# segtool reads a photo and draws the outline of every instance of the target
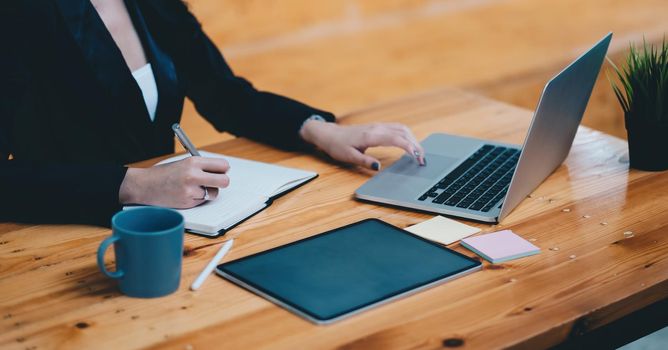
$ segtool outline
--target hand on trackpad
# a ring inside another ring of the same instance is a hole
[[[414,176],[435,179],[440,175],[448,168],[452,167],[457,160],[456,158],[448,157],[440,155],[427,153],[426,156],[427,162],[425,166],[420,166],[414,158],[407,155],[405,155],[399,160],[388,168],[386,171],[407,176]]]

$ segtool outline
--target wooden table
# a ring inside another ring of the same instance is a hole
[[[353,191],[373,174],[369,171],[335,164],[317,155],[286,153],[241,138],[206,147],[211,151],[318,171],[321,177],[277,200],[271,207],[217,240],[190,235],[186,236],[182,284],[177,292],[167,297],[145,300],[127,298],[118,292],[113,281],[99,273],[95,259],[96,247],[111,230],[98,227],[0,224],[0,347],[21,349],[74,348],[246,349],[251,348],[435,348],[460,345],[473,348],[492,348],[514,346],[537,348],[558,344],[571,334],[590,331],[654,302],[665,299],[668,294],[668,174],[631,171],[623,160],[627,145],[619,139],[581,127],[567,161],[499,226],[476,224],[486,232],[509,228],[541,247],[541,254],[497,265],[484,263],[484,270],[328,326],[316,326],[214,275],[197,292],[188,291],[188,286],[224,240],[234,237],[237,243],[226,259],[234,259],[284,244],[365,218],[378,218],[403,227],[428,219],[431,215],[359,202],[352,198]],[[456,90],[444,89],[371,107],[342,117],[343,124],[385,120],[407,123],[420,139],[435,131],[484,137],[506,142],[521,143],[532,113]],[[375,148],[372,153],[380,158],[385,167],[400,156],[400,150]],[[473,257],[470,252],[455,244],[450,247]]]

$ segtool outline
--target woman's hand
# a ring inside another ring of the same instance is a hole
[[[424,150],[416,140],[409,128],[402,124],[394,123],[379,123],[347,126],[315,120],[310,120],[305,123],[300,132],[302,138],[320,149],[336,160],[355,164],[375,170],[380,170],[380,161],[364,153],[367,148],[377,146],[391,146],[398,147],[404,150],[411,156],[415,158],[420,165],[425,165]]]
[[[218,188],[226,188],[229,184],[229,177],[225,174],[229,169],[229,164],[224,159],[196,157],[189,157],[182,160],[149,168],[129,168],[119,190],[119,199],[121,204],[137,204],[154,205],[175,208],[191,208],[204,202],[204,191],[202,186],[207,187],[210,201],[215,199],[218,194]]]

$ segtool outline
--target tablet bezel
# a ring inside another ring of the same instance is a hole
[[[428,240],[378,219],[372,218],[363,220],[340,227],[293,242],[218,265],[215,270],[217,274],[242,287],[314,323],[320,325],[329,324],[352,316],[375,307],[394,301],[433,287],[448,281],[482,269],[482,263],[478,260]],[[464,268],[436,278],[419,285],[414,285],[382,298],[375,299],[363,305],[340,312],[329,318],[321,318],[300,306],[282,299],[261,287],[256,285],[229,271],[224,270],[225,265],[238,262],[268,254],[275,250],[281,249],[343,230],[369,221],[375,221],[391,229],[398,230],[413,237],[463,258],[473,263],[472,267]]]

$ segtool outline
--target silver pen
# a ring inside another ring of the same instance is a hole
[[[178,123],[173,123],[172,128],[177,138],[184,148],[189,152],[191,156],[201,156],[197,149],[192,143]],[[204,191],[204,196],[200,200],[209,200],[209,195],[207,187],[201,186]]]
[[[180,126],[179,123],[175,123],[171,126],[177,138],[183,146],[191,155],[192,156],[201,156],[197,149],[196,148],[192,143]]]

